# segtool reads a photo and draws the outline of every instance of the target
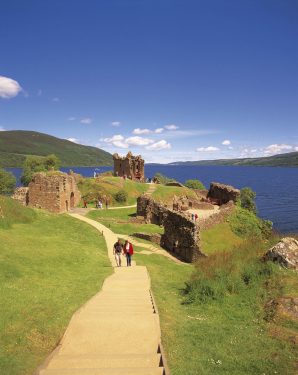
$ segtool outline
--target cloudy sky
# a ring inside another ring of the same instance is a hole
[[[53,0],[49,1],[31,0],[1,1],[0,44],[0,130],[35,130],[80,143],[123,154],[130,150],[144,156],[147,162],[163,162],[270,155],[298,150],[298,2],[294,0],[120,0]]]

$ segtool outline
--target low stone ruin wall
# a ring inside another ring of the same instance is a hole
[[[240,195],[240,190],[236,189],[232,186],[213,182],[213,183],[210,184],[210,188],[207,195],[207,198],[214,201],[220,205],[228,203],[230,201],[236,202]]]
[[[161,243],[161,234],[157,233],[147,234],[149,233],[135,233],[131,236],[138,238],[153,242],[154,243],[158,245],[162,244]]]
[[[161,238],[161,246],[165,248],[178,258],[186,262],[190,263],[196,261],[199,257],[203,255],[200,250],[200,242],[199,229],[195,222],[192,221],[180,213],[168,210],[167,215],[165,216],[163,224],[164,228],[164,233]]]
[[[145,194],[137,198],[137,217],[141,216],[145,218],[144,219],[145,223],[150,223],[158,225],[162,225],[169,210],[164,206],[150,198],[151,197]]]
[[[16,188],[12,197],[14,199],[20,202],[22,205],[27,206],[29,202],[29,188],[27,187],[20,187]]]
[[[161,237],[160,245],[166,249],[178,258],[187,262],[193,262],[201,256],[204,256],[200,250],[200,244],[199,227],[191,220],[183,214],[172,210],[155,201],[148,196],[143,195],[137,199],[137,216],[143,216],[146,223],[151,223],[164,226],[164,233]]]

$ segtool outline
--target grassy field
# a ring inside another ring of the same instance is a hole
[[[135,258],[138,265],[147,265],[151,278],[153,292],[157,303],[160,316],[163,343],[172,375],[198,374],[205,375],[223,374],[236,375],[276,374],[295,375],[295,359],[297,355],[291,339],[295,333],[293,323],[276,318],[268,323],[265,319],[266,315],[264,307],[266,301],[271,298],[280,295],[286,280],[281,277],[283,273],[287,274],[287,278],[294,282],[295,276],[291,271],[280,271],[277,266],[261,267],[258,270],[271,270],[271,274],[258,276],[250,285],[246,285],[241,279],[241,271],[237,283],[242,284],[238,289],[227,291],[219,298],[208,298],[203,302],[191,295],[197,291],[189,291],[191,284],[194,289],[200,290],[198,286],[192,285],[198,273],[203,272],[200,282],[218,287],[225,283],[226,272],[216,274],[213,279],[206,270],[214,269],[215,265],[214,257],[207,258],[201,268],[188,265],[178,265],[164,257],[156,255],[147,256],[135,253]],[[226,269],[230,271],[229,266],[233,264],[232,258],[222,257],[217,267],[217,271]],[[290,327],[292,336],[283,334]],[[208,289],[203,291],[208,294]]]
[[[27,375],[32,374],[34,370],[56,346],[63,334],[73,313],[93,295],[100,290],[103,281],[112,271],[108,258],[104,240],[94,228],[65,215],[54,215],[21,207],[15,202],[2,198],[0,202],[4,218],[0,219],[0,290],[1,310],[0,333],[0,374],[7,375]]]
[[[158,226],[153,224],[141,224],[130,222],[131,218],[135,216],[136,212],[136,208],[122,208],[124,209],[107,210],[103,209],[90,211],[87,215],[87,217],[100,222],[108,227],[113,231],[118,234],[123,234],[130,235],[137,232],[150,233],[163,233],[163,227]]]
[[[88,202],[90,202],[90,207],[95,207],[95,200],[101,197],[105,201],[106,196],[110,202],[110,206],[120,206],[131,205],[136,204],[137,197],[139,196],[148,190],[148,185],[144,183],[135,182],[128,179],[124,180],[124,179],[120,177],[107,176],[103,176],[97,179],[91,178],[84,178],[79,184],[79,188],[83,197],[85,197]],[[128,196],[127,201],[121,203],[116,201],[114,197],[115,194],[121,190],[124,190]]]

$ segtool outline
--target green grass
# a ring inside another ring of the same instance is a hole
[[[124,209],[102,210],[96,210],[90,211],[87,215],[87,217],[100,222],[108,227],[113,231],[118,234],[123,234],[130,235],[137,232],[148,233],[163,233],[164,228],[153,224],[141,224],[130,222],[130,220],[136,213],[136,208],[122,208]]]
[[[103,150],[90,146],[79,145],[64,139],[60,139],[46,134],[32,131],[15,130],[13,131],[9,131],[1,132],[0,137],[0,167],[22,167],[27,155],[44,156],[54,154],[61,160],[62,166],[70,167],[71,166],[89,166],[112,165],[113,161],[111,154]]]
[[[34,370],[56,346],[63,334],[73,313],[101,288],[103,281],[112,271],[107,255],[106,246],[104,240],[95,229],[86,224],[65,215],[53,215],[42,212],[35,213],[35,217],[31,221],[31,210],[22,208],[30,213],[30,223],[25,224],[13,224],[10,228],[0,229],[0,289],[1,311],[0,334],[0,373],[7,375],[27,375],[32,374]]]
[[[208,255],[219,252],[228,251],[232,251],[236,246],[240,245],[243,241],[243,239],[235,234],[231,229],[229,223],[225,222],[218,224],[207,230],[201,230],[201,241],[203,253]]]
[[[106,196],[110,202],[110,206],[123,206],[136,204],[137,198],[138,197],[148,190],[148,185],[144,183],[135,182],[128,179],[124,180],[123,178],[119,177],[108,176],[104,176],[98,179],[88,178],[84,178],[79,184],[79,188],[82,194],[91,205],[89,206],[91,207],[95,206],[95,201],[100,197],[105,201]],[[127,202],[120,203],[115,200],[114,196],[119,190],[123,190],[127,193],[128,197]]]
[[[21,205],[16,201],[4,196],[0,196],[0,229],[3,228],[9,229],[15,223],[30,223],[37,218],[37,214],[33,209],[27,208]]]
[[[191,189],[184,187],[167,186],[161,185],[156,185],[156,189],[155,190],[152,194],[152,198],[157,201],[163,202],[165,204],[172,204],[172,203],[174,196],[180,197],[182,196],[186,196],[190,198],[197,199],[197,196],[195,192]]]
[[[154,296],[157,304],[160,316],[163,343],[172,375],[198,374],[205,375],[223,374],[236,375],[275,374],[294,375],[295,355],[294,348],[290,341],[285,340],[280,335],[272,335],[272,326],[278,327],[272,322],[267,323],[264,319],[265,312],[264,307],[265,301],[282,293],[283,282],[280,276],[280,271],[278,266],[259,264],[256,255],[261,249],[256,249],[250,254],[236,253],[237,262],[232,254],[219,257],[215,255],[205,259],[203,264],[198,263],[197,267],[176,264],[166,258],[156,255],[147,256],[135,253],[137,264],[147,266],[150,274]],[[198,284],[194,285],[194,280],[198,281],[198,272],[202,282],[208,283],[213,287],[219,287],[224,293],[216,299],[208,298],[203,302],[193,296],[185,295],[186,287],[186,282],[194,288],[199,288]],[[246,285],[241,278],[236,282],[242,286],[227,293],[229,274],[233,274],[234,282],[244,271],[247,276],[256,276]],[[258,264],[257,268],[248,266],[249,258],[254,266]],[[246,248],[241,250],[248,251],[251,247]],[[221,274],[220,270],[227,270]],[[283,330],[282,326],[277,328]]]

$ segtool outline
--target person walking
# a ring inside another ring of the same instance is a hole
[[[83,201],[83,206],[84,204],[83,208],[89,208],[87,206],[87,202],[85,198]]]
[[[131,258],[133,254],[134,253],[132,244],[127,240],[126,239],[124,246],[124,253],[126,257],[127,262],[127,266],[131,266]]]
[[[117,266],[117,267],[121,267],[121,254],[123,251],[123,247],[120,241],[120,239],[119,238],[115,244],[114,243],[113,250],[113,254],[114,254]]]

